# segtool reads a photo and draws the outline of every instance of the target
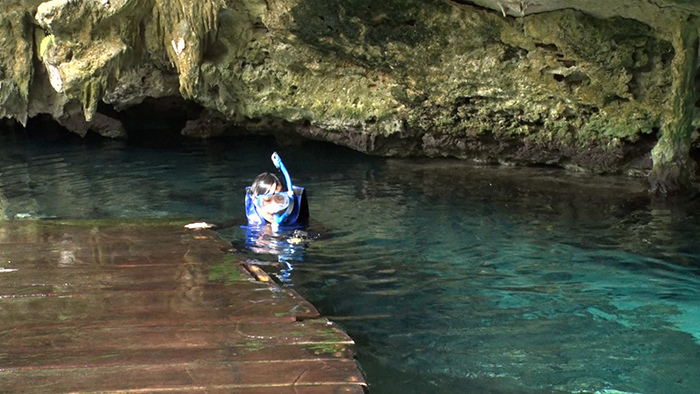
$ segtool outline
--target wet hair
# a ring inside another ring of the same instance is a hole
[[[250,188],[250,191],[254,197],[255,196],[268,193],[270,190],[273,184],[283,186],[280,180],[274,173],[265,172],[258,175],[254,180]]]

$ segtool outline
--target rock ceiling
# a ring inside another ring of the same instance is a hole
[[[612,17],[620,17],[634,19],[654,27],[663,35],[668,26],[674,26],[674,21],[691,16],[700,16],[700,1],[696,0],[524,0],[520,1],[508,0],[456,0],[457,3],[477,5],[502,12],[504,16],[512,16],[519,17],[562,9],[575,9],[597,17],[605,18]]]

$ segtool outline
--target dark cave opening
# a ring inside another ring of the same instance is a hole
[[[207,119],[212,119],[212,114],[197,103],[186,100],[179,96],[159,98],[147,98],[141,103],[119,111],[112,106],[103,102],[98,105],[97,113],[121,123],[127,134],[126,138],[110,138],[91,130],[83,136],[67,128],[49,114],[40,114],[27,120],[26,127],[13,118],[0,118],[0,141],[8,143],[21,143],[27,141],[50,144],[83,144],[96,148],[108,145],[121,144],[126,147],[140,147],[162,149],[188,149],[194,147],[219,150],[235,145],[248,144],[257,145],[261,144],[274,150],[281,146],[308,144],[337,145],[331,142],[316,141],[299,136],[293,132],[294,126],[287,123],[280,125],[274,122],[267,124],[255,124],[254,120],[248,120],[253,127],[249,129],[244,126],[226,125],[222,135],[202,136],[182,135],[189,121],[200,121],[204,118],[203,127],[207,129]]]
[[[184,145],[195,140],[194,138],[182,136],[181,131],[188,121],[198,119],[203,111],[203,107],[191,101],[187,101],[178,96],[158,98],[147,98],[141,103],[120,111],[115,110],[111,105],[101,102],[97,109],[98,113],[120,122],[128,134],[124,141],[127,145],[156,145],[161,146]],[[41,114],[28,119],[25,127],[13,119],[3,119],[0,123],[0,132],[7,138],[19,140],[25,138],[51,142],[64,141],[69,143],[74,142],[84,142],[90,144],[97,144],[101,142],[115,141],[111,138],[104,137],[93,131],[88,131],[84,137],[68,129],[48,114]]]
[[[176,143],[180,144],[192,139],[181,135],[181,131],[188,121],[197,120],[205,109],[195,102],[186,100],[179,96],[169,96],[160,98],[146,98],[140,104],[118,111],[111,106],[102,102],[98,107],[98,112],[121,122],[128,135],[127,139],[129,143],[138,144],[169,143]]]

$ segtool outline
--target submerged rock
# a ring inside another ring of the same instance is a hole
[[[696,106],[697,50],[700,3],[688,0],[555,1],[427,0],[343,0],[205,0],[54,0],[4,2],[0,17],[0,115],[26,123],[27,118],[47,113],[67,128],[82,135],[91,130],[107,137],[124,138],[131,132],[117,113],[150,99],[178,95],[203,107],[202,118],[189,121],[182,133],[200,137],[225,134],[235,128],[283,133],[332,142],[371,154],[394,156],[451,156],[481,162],[554,165],[577,170],[650,176],[653,190],[669,194],[689,187],[694,174],[693,159],[700,117]],[[99,110],[108,104],[112,111]]]

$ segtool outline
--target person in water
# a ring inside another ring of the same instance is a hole
[[[291,185],[291,179],[285,174],[287,182],[287,190],[283,192],[283,184],[274,173],[264,172],[255,178],[251,186],[247,187],[245,201],[246,215],[249,225],[260,225],[269,224],[273,227],[288,228],[296,228],[304,226],[308,220],[309,214],[306,193],[303,187]],[[286,173],[285,168],[282,173]]]
[[[283,184],[275,174],[264,172],[255,178],[252,185],[246,188],[245,206],[248,225],[260,225],[269,224],[274,228],[294,228],[303,227],[308,221],[309,213],[305,190],[302,186],[293,186],[290,175],[276,152],[271,155],[272,162],[283,174],[286,184],[286,190],[283,190]]]
[[[259,174],[254,180],[251,186],[246,188],[245,203],[246,218],[249,226],[260,226],[269,224],[274,231],[281,229],[292,229],[304,227],[308,223],[309,211],[305,188],[293,185],[289,173],[278,155],[275,151],[271,157],[273,163],[283,174],[287,190],[283,190],[283,183],[277,175],[267,172]],[[223,226],[204,222],[199,222],[186,225],[187,229],[197,229],[219,227]]]
[[[276,151],[271,157],[273,163],[281,172],[284,177],[284,182],[275,174],[268,172],[264,172],[258,175],[250,186],[246,187],[245,206],[247,225],[241,227],[245,232],[245,247],[257,254],[277,255],[277,262],[283,264],[281,271],[275,275],[283,282],[289,281],[295,262],[302,262],[307,243],[311,239],[306,231],[302,230],[307,225],[309,218],[309,211],[305,188],[292,184],[291,177]],[[223,228],[230,227],[236,223],[220,224],[216,225],[205,222],[186,224],[187,229]]]

